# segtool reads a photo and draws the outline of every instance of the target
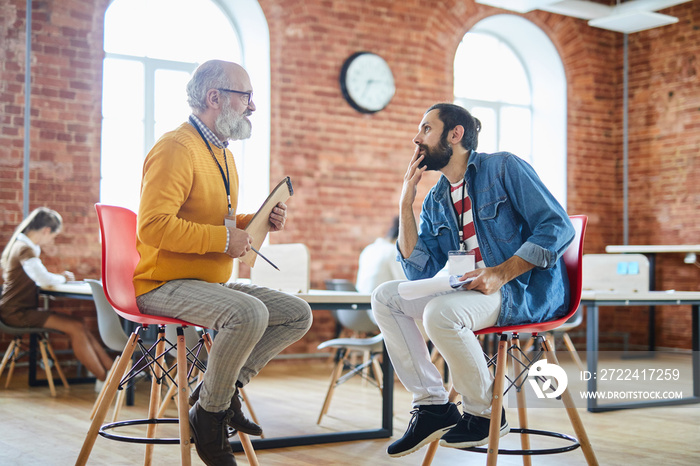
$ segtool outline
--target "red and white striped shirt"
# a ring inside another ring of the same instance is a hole
[[[462,224],[463,233],[462,237],[467,251],[475,251],[475,262],[476,268],[481,268],[485,267],[479,247],[475,231],[473,219],[471,201],[467,194],[464,184],[464,180],[455,184],[451,184],[451,196],[455,209],[457,215],[458,225]]]

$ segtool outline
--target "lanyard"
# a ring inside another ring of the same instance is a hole
[[[195,127],[202,139],[205,143],[221,174],[224,185],[226,192],[228,205],[228,209],[229,215],[233,215],[231,203],[230,190],[230,178],[229,171],[227,163],[226,152],[225,148],[223,148],[224,162],[226,169],[226,173],[225,175],[221,165],[218,161],[215,155],[212,150],[208,141],[195,121],[191,116],[189,120],[191,124]]]
[[[461,209],[459,221],[460,222],[459,229],[459,236],[460,250],[466,251],[466,243],[463,237],[464,235],[464,224],[463,220],[464,212],[464,200],[466,192],[465,193],[466,187],[466,181],[463,180],[462,186],[461,203]]]

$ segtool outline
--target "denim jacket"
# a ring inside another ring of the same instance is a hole
[[[471,152],[464,177],[471,202],[477,240],[485,265],[491,267],[498,265],[516,254],[536,266],[502,286],[502,309],[496,325],[501,326],[544,321],[563,316],[568,310],[570,295],[567,275],[562,256],[574,237],[574,230],[566,212],[544,185],[530,165],[515,155],[505,152],[491,154]],[[446,265],[449,250],[459,250],[458,225],[450,194],[450,184],[444,174],[428,194],[423,203],[416,247],[407,259],[398,254],[408,280],[431,278]]]

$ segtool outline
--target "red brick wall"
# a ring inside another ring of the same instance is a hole
[[[273,236],[273,242],[305,242],[312,253],[312,286],[321,287],[326,278],[355,278],[357,257],[364,246],[384,233],[397,208],[403,174],[413,148],[412,140],[423,111],[434,102],[452,100],[452,59],[461,38],[479,20],[502,11],[468,1],[452,0],[427,4],[416,0],[354,0],[345,2],[278,0],[259,0],[270,29],[272,100],[271,179],[291,175],[295,186],[287,232]],[[93,205],[99,198],[100,119],[103,15],[109,0],[34,1],[32,52],[31,208],[45,204],[62,212],[67,225],[54,254],[45,253],[49,269],[70,268],[83,277],[99,275],[99,249]],[[700,222],[692,213],[700,197],[696,156],[700,142],[697,64],[699,7],[694,1],[666,11],[680,18],[679,24],[630,35],[630,244],[698,243]],[[568,204],[570,213],[587,213],[590,220],[585,252],[602,252],[605,245],[622,243],[622,35],[590,27],[583,21],[543,12],[524,14],[548,35],[564,60],[568,97]],[[0,0],[0,244],[4,244],[21,217],[25,0]],[[375,115],[359,115],[342,100],[337,78],[344,59],[360,49],[382,54],[394,71],[397,93],[388,108]],[[697,290],[699,268],[683,265],[680,254],[660,257],[659,285],[666,288]],[[689,347],[691,341],[687,311],[661,312],[659,345]],[[644,320],[629,318],[629,309],[606,315],[605,325],[625,325],[642,343],[645,333]],[[319,340],[332,333],[330,318],[319,313],[313,332]],[[419,195],[424,196],[437,177],[433,174],[423,181]],[[315,338],[309,338],[298,351],[312,350]],[[478,72],[489,72],[489,63],[475,64]]]

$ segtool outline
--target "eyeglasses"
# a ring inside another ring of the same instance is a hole
[[[235,93],[243,95],[247,97],[245,101],[246,105],[249,105],[252,99],[252,90],[251,92],[247,92],[241,91],[222,88],[217,89],[223,92]]]

